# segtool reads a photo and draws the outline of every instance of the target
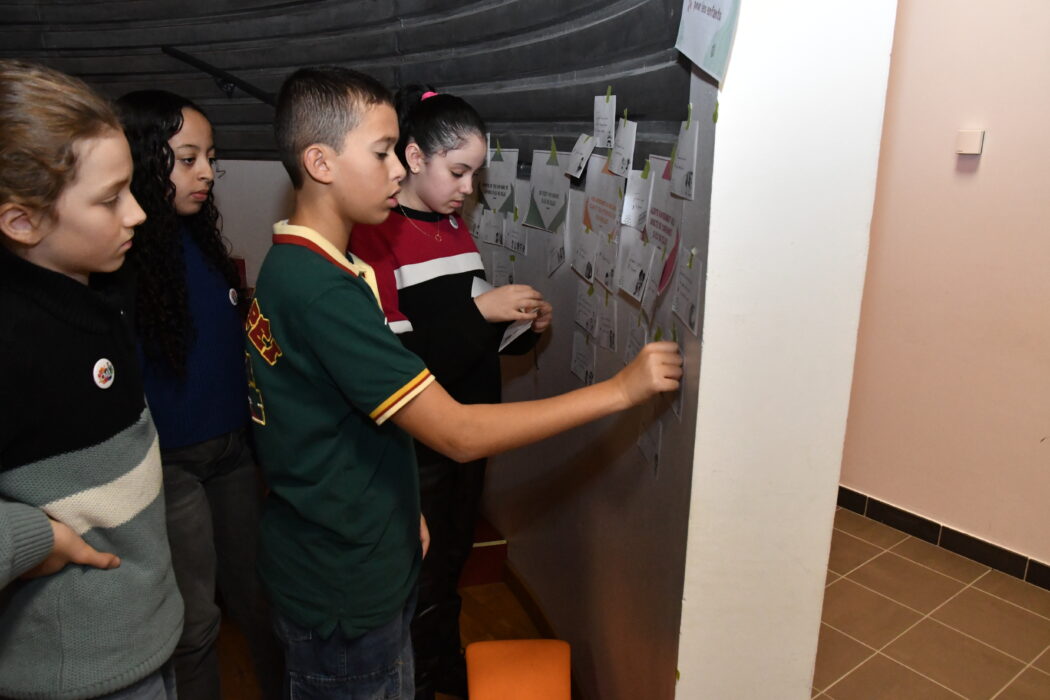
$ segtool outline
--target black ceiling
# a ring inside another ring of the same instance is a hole
[[[591,129],[592,96],[612,85],[620,108],[639,121],[639,149],[669,153],[688,95],[688,67],[674,49],[681,0],[483,0],[472,2],[441,0],[253,0],[56,0],[38,1],[0,0],[0,56],[39,61],[83,78],[113,98],[133,89],[160,88],[183,94],[201,104],[215,124],[220,155],[225,158],[275,158],[270,127],[272,107],[236,87],[229,96],[229,84],[163,51],[166,46],[256,87],[262,97],[275,93],[285,76],[300,66],[333,62],[371,73],[391,87],[422,81],[464,96],[478,108],[505,147],[545,148],[553,135],[561,148],[571,148],[577,134]]]

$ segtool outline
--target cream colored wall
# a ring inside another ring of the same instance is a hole
[[[1050,303],[1050,4],[1044,0],[902,0],[899,9],[855,374],[841,479],[845,486],[1039,560],[1050,563]],[[983,156],[955,156],[954,143],[957,129],[987,129]]]
[[[743,0],[727,82],[721,95],[713,165],[708,276],[678,667],[681,674],[676,699],[802,700],[810,695],[855,351],[894,24],[895,0],[813,0],[804,4],[767,0]]]

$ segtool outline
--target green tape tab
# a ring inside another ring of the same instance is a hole
[[[550,150],[550,154],[549,158],[547,162],[548,165],[558,165],[558,154],[555,140],[553,136],[551,136]]]
[[[612,93],[612,86],[608,84],[607,89],[607,90],[605,94],[605,99],[606,103],[609,103],[611,99]]]

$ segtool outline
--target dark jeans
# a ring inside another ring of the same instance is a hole
[[[422,564],[419,581],[419,601],[412,625],[412,635],[415,658],[417,700],[432,700],[436,691],[466,697],[466,671],[461,644],[459,621],[462,602],[457,590],[459,578],[472,549],[474,532],[483,485],[486,459],[460,464],[446,458],[436,458],[432,453],[419,463],[421,508],[427,522],[431,537],[430,549]]]
[[[357,637],[347,638],[338,627],[329,638],[323,638],[316,632],[298,625],[276,610],[274,624],[277,635],[284,647],[290,694],[290,700],[412,700],[414,691],[410,628],[411,617],[416,605],[414,592],[400,613],[386,624]]]
[[[246,636],[264,699],[281,697],[282,670],[280,650],[273,636],[268,604],[255,570],[261,496],[256,466],[243,430],[189,446],[162,451],[168,535],[178,587],[185,603],[184,631],[172,658],[180,696],[186,700],[220,700],[220,676],[216,646],[222,614],[216,603],[216,585],[228,615]]]

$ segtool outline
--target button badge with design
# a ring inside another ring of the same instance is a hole
[[[95,364],[93,370],[93,379],[95,383],[99,388],[106,389],[112,385],[115,379],[115,368],[112,362],[106,358],[101,358]]]

